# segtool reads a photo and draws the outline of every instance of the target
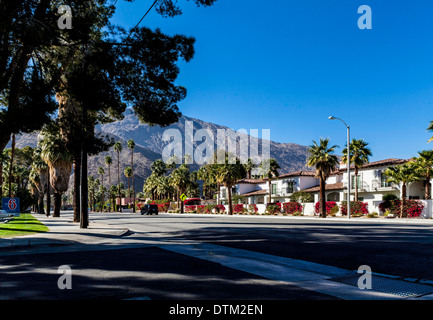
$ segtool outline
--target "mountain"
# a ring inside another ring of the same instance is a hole
[[[130,139],[134,140],[136,144],[134,151],[134,180],[135,188],[137,192],[141,191],[144,182],[151,172],[151,164],[156,160],[162,158],[162,153],[169,143],[163,140],[163,135],[165,131],[170,129],[178,131],[182,138],[182,145],[184,149],[188,143],[189,139],[184,140],[186,135],[185,130],[189,125],[193,125],[194,133],[201,129],[206,129],[216,138],[219,130],[231,130],[227,127],[185,116],[182,116],[178,122],[167,127],[151,126],[140,123],[137,117],[132,113],[127,111],[123,120],[107,124],[97,126],[96,130],[99,130],[113,139],[122,143],[123,149],[120,155],[120,178],[127,188],[127,181],[123,171],[126,166],[130,166],[131,156],[130,150],[127,148],[126,141]],[[269,141],[271,158],[276,159],[280,166],[280,174],[301,170],[306,170],[305,166],[308,155],[308,147],[292,143],[281,143]],[[114,161],[111,167],[111,184],[117,183],[117,153],[112,149],[98,155],[89,157],[88,167],[90,175],[100,178],[97,172],[99,167],[105,168],[104,185],[108,185],[108,168],[105,162],[105,156],[110,155]],[[34,147],[37,143],[37,133],[33,134],[24,134],[16,136],[16,147],[21,148],[27,145]],[[240,139],[245,138],[249,139],[250,144],[257,143],[260,155],[262,146],[263,140],[249,135],[240,134]],[[191,166],[192,170],[197,170],[200,166],[196,164]],[[203,142],[194,142],[195,147]],[[218,144],[215,143],[214,148],[218,149]]]

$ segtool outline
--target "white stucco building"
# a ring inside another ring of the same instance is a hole
[[[368,203],[369,212],[375,212],[379,213],[379,205],[383,200],[383,196],[387,194],[393,194],[400,198],[401,196],[401,186],[387,182],[387,178],[383,172],[390,167],[406,163],[410,160],[391,158],[379,161],[371,162],[359,168],[357,181],[358,185],[358,200]],[[315,171],[298,171],[292,173],[282,174],[276,179],[271,180],[272,203],[277,202],[283,203],[290,201],[290,196],[297,191],[302,191],[311,193],[314,197],[314,201],[305,205],[305,215],[314,215],[314,204],[319,201],[319,179],[315,178]],[[233,189],[233,194],[241,195],[243,198],[242,202],[245,204],[255,204],[259,206],[259,212],[263,212],[269,199],[269,188],[268,179],[242,179]],[[339,168],[329,176],[326,182],[326,201],[334,201],[339,202],[347,200],[347,169],[346,164],[340,164]],[[432,206],[431,201],[424,201],[425,195],[425,178],[408,185],[407,188],[407,198],[423,200],[425,207],[423,215],[426,217],[431,217]],[[354,201],[355,189],[355,175],[354,168],[351,167],[351,201]],[[221,186],[219,199],[223,204],[227,204],[227,190]]]

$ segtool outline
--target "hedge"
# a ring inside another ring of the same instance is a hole
[[[416,200],[404,200],[403,213],[403,217],[414,218],[421,216],[422,212],[424,208],[424,204],[420,201]],[[401,200],[388,200],[390,201],[385,201],[379,204],[379,209],[382,214],[388,209],[392,215],[393,214],[396,216],[400,216],[401,204]]]
[[[369,213],[368,208],[368,203],[360,201],[351,201],[350,204],[350,211],[351,215],[365,215]],[[342,215],[347,215],[347,201],[343,201],[341,204],[341,211]]]

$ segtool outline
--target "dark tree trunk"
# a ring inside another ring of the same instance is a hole
[[[61,194],[56,192],[54,194],[54,204],[53,217],[60,217],[61,203]]]

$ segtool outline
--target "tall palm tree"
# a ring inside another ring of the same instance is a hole
[[[129,167],[125,167],[124,172],[125,177],[127,178],[128,186],[128,198],[132,198],[131,197],[130,180],[132,176],[132,168],[128,166]]]
[[[108,167],[108,187],[106,188],[110,189],[111,185],[111,170],[112,160],[111,156],[107,155],[105,158],[105,163]],[[114,211],[114,206],[112,209],[110,205],[111,210],[110,208],[109,211]],[[109,196],[109,204],[111,200],[111,196]]]
[[[278,163],[275,159],[264,159],[260,165],[261,174],[263,177],[268,179],[268,184],[269,196],[268,203],[272,203],[272,192],[271,188],[272,184],[271,181],[273,177],[278,178],[279,174],[278,169],[279,171],[280,167]]]
[[[116,141],[114,145],[114,149],[117,153],[117,169],[118,183],[119,195],[118,193],[119,203],[119,212],[120,210],[121,204],[121,200],[120,187],[119,189],[120,183],[120,153],[123,149],[122,145],[120,141]]]
[[[98,173],[101,177],[101,203],[100,212],[104,211],[103,210],[103,205],[105,200],[104,187],[104,177],[105,171],[103,167],[99,167],[98,172]]]
[[[133,201],[133,213],[137,212],[136,211],[135,206],[135,193],[134,174],[134,167],[133,156],[134,152],[135,144],[134,140],[130,139],[127,142],[127,146],[131,151],[131,163],[132,175],[131,173],[132,179],[132,183]]]
[[[426,180],[425,187],[425,199],[430,201],[431,197],[431,184],[430,180],[433,175],[433,150],[424,150],[420,152],[418,152],[418,157],[413,158],[415,162],[414,162],[417,168],[420,172],[421,174],[425,176]]]
[[[354,165],[355,183],[354,181],[355,187],[355,201],[358,201],[358,176],[359,168],[365,164],[369,163],[369,157],[373,156],[369,147],[368,149],[368,143],[361,139],[353,139],[350,143],[350,160],[348,165]],[[347,151],[347,146],[343,150],[343,156],[342,160],[347,164],[348,160]]]
[[[336,168],[338,164],[338,160],[337,156],[333,154],[335,150],[338,146],[329,146],[329,139],[325,139],[321,138],[319,144],[315,141],[310,145],[308,150],[310,154],[307,160],[307,166],[311,167],[315,167],[316,171],[316,176],[320,181],[320,203],[321,217],[326,219],[326,181],[330,174]]]
[[[39,135],[43,138],[38,142],[41,149],[41,157],[47,164],[49,168],[49,185],[53,188],[54,194],[54,209],[53,216],[59,218],[60,214],[62,194],[68,190],[70,175],[72,171],[72,156],[66,149],[64,141],[59,133],[60,132],[53,132],[44,131]]]
[[[190,173],[188,165],[184,164],[182,164],[182,165],[174,170],[170,176],[169,180],[171,185],[175,187],[178,191],[181,196],[185,191],[190,183]],[[184,201],[181,201],[180,206],[180,212],[183,213],[184,211]]]
[[[9,176],[9,198],[13,197],[12,196],[12,190],[11,186],[12,182],[12,177],[13,167],[15,148],[15,134],[12,134],[12,143],[10,159]]]
[[[247,176],[245,176],[249,179],[251,179],[252,170],[258,166],[253,162],[251,158],[248,158],[246,163],[244,165],[245,169],[247,173]]]
[[[395,183],[401,185],[401,191],[400,214],[400,218],[402,218],[404,214],[404,205],[407,195],[407,185],[416,181],[420,178],[421,174],[420,170],[416,167],[418,166],[412,162],[411,162],[400,165],[386,169],[384,173],[388,177],[387,181]]]
[[[229,161],[232,157],[226,151],[225,156],[225,160],[223,164],[218,164],[216,176],[218,182],[224,185],[227,190],[229,210],[228,211],[229,215],[233,215],[232,200],[232,188],[236,183],[239,180],[245,177],[246,172],[244,167],[237,158],[234,164],[233,161]]]
[[[152,172],[154,174],[157,176],[161,176],[166,174],[167,170],[167,168],[166,163],[161,159],[157,159],[159,160],[154,161],[151,166]]]
[[[427,127],[427,131],[432,132],[433,132],[433,121],[431,121],[428,128]],[[428,143],[432,142],[433,141],[433,137],[431,137],[428,141]]]

